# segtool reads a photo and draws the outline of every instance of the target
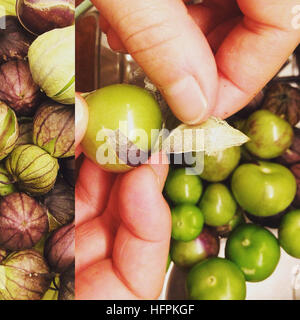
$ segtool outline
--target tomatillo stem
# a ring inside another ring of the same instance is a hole
[[[91,8],[93,5],[91,1],[89,0],[84,0],[83,2],[76,7],[75,12],[75,20],[81,16],[79,15],[81,15]]]

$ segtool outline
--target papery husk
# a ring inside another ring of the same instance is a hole
[[[19,133],[19,129],[17,119],[15,114],[13,110],[10,108],[4,103],[0,101],[0,161],[4,158],[12,151],[15,146]]]
[[[2,198],[0,201],[0,247],[12,251],[28,249],[32,248],[48,231],[48,219],[45,208],[41,205],[33,198],[23,193],[16,192]]]
[[[50,272],[48,267],[43,257],[36,250],[22,250],[24,251],[14,252],[5,259],[0,267],[0,300],[40,300],[48,289],[52,280],[53,276]]]
[[[5,164],[8,171],[17,182],[19,189],[33,195],[40,195],[45,194],[51,190],[55,183],[59,167],[57,159],[54,158],[45,151],[37,146],[28,144],[29,145],[23,145],[16,147],[6,160]]]
[[[16,143],[16,146],[20,145],[29,144],[33,144],[33,119],[28,117],[20,117],[22,118],[18,118],[19,130],[19,136]]]
[[[182,124],[173,114],[171,110],[162,96],[155,86],[151,82],[147,77],[145,80],[145,88],[151,92],[158,102],[161,108],[164,120],[164,128],[169,130],[170,134],[162,132],[154,148],[154,151],[162,150],[168,153],[173,153],[204,152],[208,155],[213,155],[226,149],[231,147],[240,146],[248,141],[249,139],[244,133],[232,127],[225,121],[215,117],[211,117],[206,121],[198,125],[191,126],[193,125]],[[183,139],[185,130],[190,130],[190,139]]]
[[[71,26],[60,29],[54,29],[39,36],[31,45],[28,52],[28,58],[33,79],[46,94],[50,98],[60,103],[67,104],[75,104],[75,27]]]
[[[12,16],[16,16],[16,12],[15,8],[16,4],[16,0],[1,0],[0,5],[0,17],[5,16],[11,15]]]
[[[54,157],[59,158],[74,156],[75,152],[75,109],[72,107],[50,101],[42,104],[35,115],[33,123],[33,142]]]
[[[6,169],[4,164],[2,163],[0,163],[0,196],[5,196],[10,194],[16,191],[16,189],[13,183],[12,178]]]

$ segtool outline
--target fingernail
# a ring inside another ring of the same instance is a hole
[[[75,127],[78,126],[83,117],[84,111],[84,107],[81,102],[80,99],[75,96]]]
[[[207,114],[208,107],[208,103],[206,98],[199,84],[193,76],[189,75],[168,87],[163,89],[163,93],[174,113],[180,120],[187,124],[196,124],[200,122],[204,119]]]

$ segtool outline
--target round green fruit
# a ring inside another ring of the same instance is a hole
[[[296,258],[300,259],[300,210],[294,210],[289,212],[283,217],[279,230],[279,240],[280,244],[285,251],[290,255]]]
[[[232,147],[224,150],[213,155],[206,155],[205,153],[204,160],[204,169],[200,176],[203,179],[210,182],[219,182],[224,180],[228,178],[228,177],[238,164],[240,159],[241,153],[240,147]]]
[[[216,227],[225,225],[234,217],[237,207],[236,203],[228,188],[223,184],[219,183],[215,183],[209,185],[206,189],[200,202],[199,207],[203,214],[205,222],[207,225]]]
[[[190,300],[244,300],[246,296],[246,286],[245,279],[242,272],[234,263],[226,259],[220,258],[210,258],[194,266],[189,273],[187,279],[187,288]]]
[[[183,241],[189,241],[194,239],[201,233],[203,226],[204,222],[204,218],[202,213],[200,209],[194,205],[186,204],[182,204],[177,206],[171,210],[172,222],[172,238],[176,240]]]
[[[54,158],[45,151],[37,146],[33,145],[23,145],[16,147],[6,160],[6,169],[15,181],[17,182],[19,189],[33,195],[40,195],[45,194],[51,190],[55,183],[59,167],[57,159]]]
[[[293,137],[293,130],[290,124],[286,121],[280,117],[267,110],[260,110],[253,113],[248,119],[245,125],[244,132],[250,139],[250,141],[246,143],[246,147],[251,153],[260,158],[265,159],[271,159],[277,157],[281,155],[289,148],[292,143]]]
[[[224,237],[228,237],[229,234],[236,228],[240,225],[246,222],[243,214],[243,210],[240,208],[238,208],[233,218],[226,224],[222,226],[216,227],[216,231],[219,236]]]
[[[203,188],[201,180],[198,175],[188,175],[185,168],[178,168],[180,169],[175,169],[170,172],[166,181],[165,187],[165,191],[168,198],[175,204],[181,204],[185,203],[194,204],[198,203],[202,193]]]
[[[274,215],[286,209],[290,205],[294,198],[296,193],[296,180],[290,170],[283,166],[275,163],[260,161],[260,162],[244,164],[238,167],[233,174],[231,182],[231,187],[235,198],[241,207],[246,211],[256,216],[266,217]]]
[[[229,237],[226,243],[225,254],[227,258],[235,263],[243,272],[247,281],[255,282],[262,281],[269,277],[274,271],[280,259],[280,248],[277,240],[271,232],[264,228],[253,224],[243,224],[234,230]]]
[[[156,141],[162,126],[162,116],[159,105],[151,94],[144,89],[138,87],[133,85],[120,84],[105,87],[95,91],[87,96],[86,100],[89,110],[89,117],[87,130],[81,144],[83,150],[86,156],[96,163],[104,170],[114,172],[125,172],[140,164],[139,159],[147,160],[149,151]]]

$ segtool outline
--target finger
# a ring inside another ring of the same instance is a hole
[[[80,95],[81,94],[77,93],[75,95],[75,146],[77,147],[85,134],[88,122],[88,109],[87,105],[85,101]]]
[[[240,0],[238,3],[245,16],[242,22],[237,25],[224,41],[217,52],[216,59],[220,75],[218,98],[216,104],[215,115],[225,118],[236,112],[244,106],[255,96],[257,92],[267,84],[281,67],[299,43],[300,39],[300,32],[293,27],[292,22],[294,19],[292,8],[299,4],[299,0],[292,0],[287,2],[283,2],[279,0],[267,0],[256,2],[249,0]]]
[[[113,245],[114,241],[114,234],[111,228],[110,224],[107,223],[105,216],[99,216],[95,218],[90,220],[76,228],[76,273],[80,272],[96,262],[103,260],[111,255]]]
[[[161,186],[165,179],[167,174],[167,165],[162,165],[165,169],[155,166],[150,169],[149,165],[145,165],[125,175],[121,181],[120,185],[119,206],[120,216],[122,221],[116,236],[113,252],[113,263],[118,274],[125,284],[136,296],[148,299],[152,299],[157,298],[161,290],[164,279],[167,258],[169,247],[171,228],[171,217],[169,208],[161,193]]]
[[[106,206],[111,188],[115,177],[111,174],[102,170],[95,164],[91,161],[89,159],[85,158],[80,170],[78,179],[77,180],[75,192],[76,196],[75,208],[76,212],[76,227],[83,223],[94,218],[102,213]]]
[[[183,121],[189,123],[196,123],[207,117],[215,103],[217,87],[217,72],[214,58],[205,37],[194,22],[181,0],[168,0],[164,1],[156,0],[143,1],[137,0],[128,0],[125,7],[121,1],[113,0],[108,2],[103,0],[94,0],[95,5],[117,33],[124,46],[144,70],[149,77],[162,92],[176,116]]]
[[[96,264],[90,266],[81,272],[76,274],[75,281],[75,296],[76,300],[131,300],[138,299],[124,284],[118,276],[114,270],[111,258],[106,260],[97,262]]]

